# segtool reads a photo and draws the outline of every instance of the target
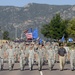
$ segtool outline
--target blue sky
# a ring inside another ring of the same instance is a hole
[[[74,5],[75,4],[75,0],[0,0],[0,6],[17,6],[21,7],[27,5],[29,3],[36,3],[45,4],[58,5]]]

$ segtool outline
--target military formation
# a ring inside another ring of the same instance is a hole
[[[6,63],[10,66],[8,67],[10,71],[13,70],[13,66],[14,67],[16,62],[19,63],[20,70],[22,71],[24,70],[26,65],[30,66],[29,67],[30,72],[32,69],[33,71],[34,64],[38,66],[38,69],[39,71],[42,70],[43,65],[48,64],[48,67],[50,71],[52,70],[55,64],[55,63],[59,62],[60,69],[61,71],[65,69],[64,68],[66,62],[70,62],[71,69],[73,72],[75,65],[75,49],[73,44],[70,49],[66,44],[64,45],[58,46],[60,45],[56,42],[43,42],[43,44],[39,44],[38,42],[32,42],[34,41],[30,42],[21,42],[19,43],[17,42],[10,41],[8,42],[3,43],[0,47],[0,70],[2,70],[5,68],[3,67],[5,63],[6,60]]]

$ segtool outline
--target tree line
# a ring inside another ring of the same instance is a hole
[[[45,36],[44,37],[48,38],[57,39],[61,39],[63,35],[67,40],[69,37],[74,38],[75,36],[75,18],[74,18],[70,20],[66,19],[62,19],[59,13],[55,15],[48,24],[44,24],[41,29],[41,33]]]
[[[48,24],[44,24],[41,29],[41,32],[44,36],[45,37],[47,38],[58,39],[58,40],[62,38],[62,36],[64,36],[66,40],[70,37],[74,39],[75,39],[74,36],[75,38],[75,18],[69,19],[71,20],[66,19],[62,19],[60,15],[60,13],[59,13],[54,16],[53,17]],[[8,31],[4,31],[2,35],[3,37],[3,39],[8,40],[10,40],[9,36],[9,32]],[[1,31],[1,30],[0,29],[0,31]]]

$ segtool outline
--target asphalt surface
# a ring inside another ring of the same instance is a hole
[[[75,75],[75,70],[73,71],[70,70],[70,64],[66,64],[64,70],[62,71],[59,70],[59,63],[56,63],[52,71],[51,72],[48,68],[48,65],[44,65],[42,69],[42,71],[38,71],[38,69],[37,65],[34,65],[33,69],[34,70],[30,71],[28,66],[25,67],[24,71],[20,71],[19,64],[20,63],[16,63],[14,66],[14,70],[13,71],[9,71],[8,66],[8,64],[6,62],[4,65],[4,70],[2,71],[0,71],[0,75]]]

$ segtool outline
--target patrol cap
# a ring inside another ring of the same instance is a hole
[[[34,45],[34,42],[31,42],[32,45]]]
[[[29,45],[28,41],[27,43],[26,41],[26,45]]]
[[[63,46],[63,44],[60,44],[60,46]]]
[[[74,45],[71,45],[71,48],[74,48]]]

